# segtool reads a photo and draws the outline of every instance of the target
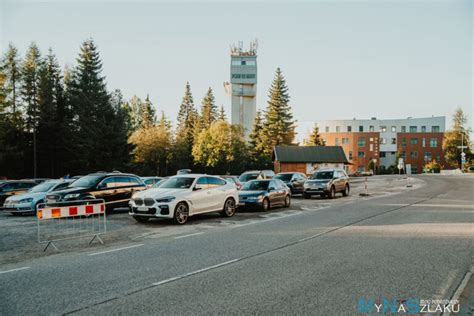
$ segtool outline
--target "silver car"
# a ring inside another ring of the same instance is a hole
[[[44,203],[45,197],[48,192],[56,191],[69,187],[67,186],[75,180],[49,180],[35,186],[25,193],[18,195],[11,196],[5,200],[2,210],[9,212],[13,214],[23,214],[25,213],[36,214],[36,209],[38,204]]]

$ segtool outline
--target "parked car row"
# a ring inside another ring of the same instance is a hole
[[[189,217],[199,214],[214,212],[219,212],[226,217],[234,216],[237,208],[252,208],[266,211],[276,206],[290,207],[293,194],[302,194],[304,198],[309,198],[313,195],[334,198],[337,192],[346,197],[350,191],[348,175],[341,169],[324,169],[316,172],[309,178],[302,172],[285,172],[275,175],[272,170],[248,171],[239,176],[217,176],[202,174],[194,174],[189,170],[167,178],[155,177],[142,177],[117,171],[111,172],[98,172],[72,179],[46,180],[39,184],[32,180],[5,181],[0,184],[0,202],[4,201],[2,210],[12,213],[35,213],[38,205],[44,203],[72,202],[81,200],[104,199],[107,212],[119,207],[127,207],[131,216],[139,222],[145,222],[152,218],[164,218],[171,219],[178,224],[185,224]]]

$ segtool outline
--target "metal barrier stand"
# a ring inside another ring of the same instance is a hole
[[[37,224],[38,244],[47,244],[43,250],[46,251],[51,245],[57,252],[59,250],[55,243],[61,241],[90,237],[89,246],[96,240],[103,245],[105,243],[100,236],[106,233],[106,217],[104,200],[100,199],[95,200],[81,200],[37,205]]]

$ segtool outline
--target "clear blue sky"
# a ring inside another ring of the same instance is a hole
[[[299,133],[304,133],[308,127],[306,122],[323,119],[366,118],[396,118],[438,115],[447,115],[448,126],[454,109],[460,105],[472,119],[473,83],[473,1],[308,1],[304,2],[280,1],[275,4],[268,1],[213,2],[209,1],[28,1],[0,0],[1,41],[2,53],[9,42],[13,42],[23,54],[31,41],[35,41],[45,53],[51,46],[62,65],[74,65],[81,41],[91,37],[95,40],[100,50],[109,89],[120,88],[127,98],[135,94],[144,98],[148,92],[158,111],[163,110],[174,121],[183,94],[185,82],[190,81],[197,106],[200,102],[209,85],[214,89],[217,103],[222,104],[230,116],[230,98],[224,94],[223,82],[229,80],[229,45],[240,40],[246,44],[255,37],[259,39],[258,62],[258,108],[266,107],[267,93],[276,68],[281,67],[288,82],[294,115],[300,123]]]

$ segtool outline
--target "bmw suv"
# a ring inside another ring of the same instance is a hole
[[[323,169],[317,171],[305,182],[304,186],[303,197],[305,198],[309,198],[313,195],[319,195],[323,197],[335,198],[336,193],[342,193],[343,196],[348,196],[350,191],[349,178],[343,169]]]
[[[145,183],[136,175],[116,172],[110,173],[95,173],[82,177],[70,184],[68,188],[64,190],[52,192],[46,195],[46,203],[64,202],[77,200],[100,199],[104,199],[108,212],[119,207],[128,207],[128,203],[133,194],[138,191],[146,189]]]

